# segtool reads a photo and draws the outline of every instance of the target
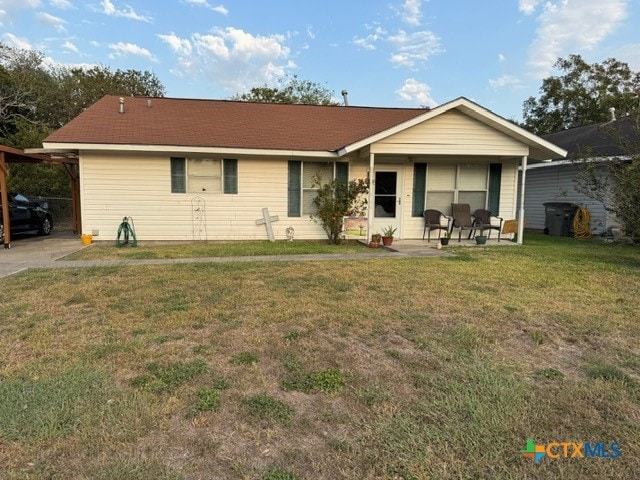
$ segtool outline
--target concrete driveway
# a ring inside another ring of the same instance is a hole
[[[7,249],[0,245],[0,278],[13,274],[28,268],[37,268],[50,266],[55,260],[82,249],[83,245],[79,235],[75,235],[70,232],[58,232],[54,230],[50,236],[36,236],[20,235],[12,236],[11,248]]]

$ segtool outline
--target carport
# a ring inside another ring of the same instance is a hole
[[[0,145],[0,195],[2,202],[2,215],[1,219],[4,227],[5,237],[4,248],[11,248],[11,239],[10,222],[7,180],[8,173],[7,164],[12,163],[53,163],[62,164],[70,178],[71,183],[73,226],[74,234],[78,234],[81,230],[80,209],[80,191],[78,158],[67,155],[57,155],[53,153],[44,154],[40,153],[27,153],[23,150]]]

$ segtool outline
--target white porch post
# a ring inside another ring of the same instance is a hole
[[[372,230],[373,226],[373,217],[375,210],[374,206],[375,200],[374,194],[375,192],[374,160],[374,153],[370,153],[369,164],[369,191],[367,209],[367,244],[371,241]]]
[[[523,155],[521,163],[521,174],[520,197],[520,201],[518,219],[518,223],[517,244],[522,245],[523,243],[524,223],[525,207],[524,209],[525,199],[525,185],[526,173],[528,157]]]

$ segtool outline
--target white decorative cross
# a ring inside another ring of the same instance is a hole
[[[278,215],[270,216],[269,214],[268,207],[262,208],[263,218],[259,219],[255,221],[256,225],[260,225],[265,224],[268,236],[268,237],[271,242],[275,242],[275,238],[272,227],[272,222],[278,221],[279,219]]]

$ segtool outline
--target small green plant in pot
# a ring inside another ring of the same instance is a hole
[[[441,246],[442,245],[444,246],[448,245],[450,239],[452,234],[450,231],[445,231],[445,232],[440,239]]]
[[[385,227],[382,232],[382,239],[383,245],[388,246],[392,244],[393,240],[393,236],[397,230],[397,228],[396,228],[391,225],[390,225],[386,227]]]

